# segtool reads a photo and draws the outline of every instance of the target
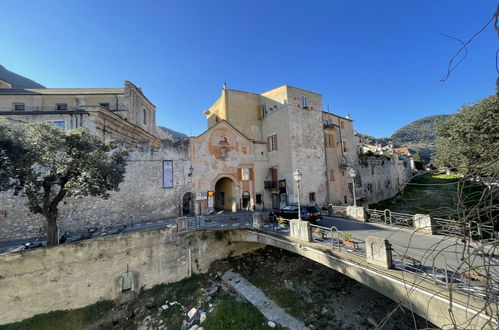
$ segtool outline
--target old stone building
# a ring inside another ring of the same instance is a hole
[[[405,157],[397,154],[382,159],[363,155],[361,143],[353,128],[353,122],[348,116],[342,117],[322,110],[322,95],[286,85],[258,94],[224,88],[219,99],[206,111],[208,129],[198,136],[187,139],[173,137],[170,130],[156,127],[155,107],[134,84],[126,81],[124,88],[108,89],[37,89],[15,88],[4,81],[0,87],[0,116],[18,122],[37,121],[49,122],[64,129],[86,127],[99,136],[121,140],[130,145],[132,151],[128,160],[126,176],[119,192],[113,192],[108,201],[97,198],[74,199],[68,198],[60,208],[60,229],[73,231],[95,226],[129,225],[141,222],[175,217],[181,215],[207,214],[219,210],[265,210],[278,208],[288,203],[296,203],[298,194],[292,173],[297,169],[303,173],[299,191],[301,204],[336,205],[352,205],[354,188],[357,204],[366,204],[390,197],[397,193],[410,176]],[[33,237],[42,233],[45,223],[41,216],[29,214],[24,199],[0,192],[0,241],[15,238]],[[356,171],[355,179],[348,177],[351,169]]]
[[[322,110],[322,95],[313,92],[286,85],[260,94],[228,89],[224,86],[221,96],[206,112],[209,130],[192,140],[193,190],[199,193],[212,190],[215,195],[215,207],[231,210],[242,209],[267,209],[278,208],[288,203],[297,203],[297,189],[292,174],[297,169],[304,173],[300,186],[300,199],[303,204],[327,204],[344,205],[353,204],[353,187],[355,187],[357,203],[368,204],[392,196],[397,193],[410,176],[410,169],[396,153],[390,161],[369,163],[377,169],[365,172],[365,158],[362,154],[362,145],[353,128],[353,122],[348,116],[342,117]],[[200,207],[201,212],[208,210],[207,202],[202,199],[196,202]],[[356,170],[356,177],[351,179],[348,175],[349,168]],[[237,139],[228,139],[228,135]]]
[[[97,197],[75,198],[66,198],[59,208],[59,226],[61,230],[77,231],[92,227],[104,227],[120,225],[131,225],[146,221],[163,219],[178,216],[181,212],[182,199],[190,192],[190,156],[189,141],[174,139],[168,130],[156,126],[155,107],[136,86],[127,81],[123,88],[54,89],[50,88],[13,88],[12,84],[1,80],[0,89],[0,117],[17,122],[27,122],[34,121],[51,123],[63,129],[86,127],[98,136],[122,141],[129,145],[131,152],[128,157],[125,178],[118,192],[112,192],[108,201]],[[0,241],[18,238],[34,237],[44,233],[46,221],[42,216],[30,213],[24,197],[13,196],[11,192],[1,192],[0,197]],[[167,185],[165,184],[165,163],[170,172]]]
[[[153,145],[159,146],[160,142],[155,122],[156,108],[133,83],[126,81],[123,88],[13,88],[11,83],[4,81],[0,81],[0,118],[5,118],[15,121],[25,122],[34,121],[51,123],[64,129],[86,127],[101,138],[111,138],[122,141],[131,145],[135,145],[139,142],[147,141]]]

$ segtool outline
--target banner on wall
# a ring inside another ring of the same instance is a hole
[[[196,195],[196,200],[206,200],[207,198],[207,192],[197,192]]]
[[[164,160],[163,163],[163,188],[173,188],[173,161],[169,160]]]
[[[215,212],[214,203],[214,191],[208,191],[207,194],[207,198],[208,210],[210,214],[213,214]]]

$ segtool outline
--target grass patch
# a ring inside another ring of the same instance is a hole
[[[201,274],[195,274],[190,277],[174,283],[164,284],[157,285],[150,289],[144,292],[154,298],[154,306],[158,307],[164,304],[166,300],[171,301],[177,301],[183,305],[187,305],[192,303],[194,297],[196,292],[205,284],[206,280]]]
[[[202,325],[207,330],[233,330],[248,329],[252,330],[267,329],[271,329],[267,324],[265,317],[259,312],[257,308],[249,304],[232,299],[221,300],[212,313]]]
[[[381,210],[390,209],[391,211],[410,214],[422,213],[445,218],[457,218],[457,213],[464,208],[470,208],[476,204],[483,189],[471,182],[463,182],[461,176],[450,174],[431,174],[427,173],[408,183],[408,184],[402,192],[392,198],[370,205],[369,208]]]
[[[41,330],[68,329],[77,330],[86,328],[115,306],[113,302],[109,301],[103,301],[82,308],[71,310],[55,311],[43,314],[36,315],[28,319],[18,322],[6,325],[0,327],[1,330],[17,330],[34,329]]]
[[[306,318],[313,307],[313,304],[310,304],[303,301],[303,297],[295,291],[277,286],[269,280],[256,276],[247,277],[248,281],[263,291],[268,298],[272,300],[281,307],[287,310],[292,315],[302,320]]]

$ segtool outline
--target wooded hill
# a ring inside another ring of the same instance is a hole
[[[436,131],[439,124],[447,120],[452,115],[448,114],[442,114],[438,115],[434,115],[422,118],[414,121],[399,129],[389,137],[381,138],[376,138],[369,136],[364,136],[363,138],[364,142],[371,144],[380,144],[384,146],[392,143],[394,147],[408,147],[413,154],[418,153],[423,161],[429,162],[435,150]]]

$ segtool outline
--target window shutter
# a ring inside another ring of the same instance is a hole
[[[254,176],[253,169],[254,168],[249,168],[249,178],[250,180],[254,180],[253,174]]]
[[[267,137],[267,151],[270,152],[271,151],[270,148],[271,147],[270,144],[270,137]]]
[[[277,152],[278,148],[278,140],[277,135],[274,135],[274,150],[276,150]]]
[[[242,180],[242,168],[239,168],[237,169],[238,173],[238,180]]]
[[[256,110],[257,112],[257,119],[262,119],[262,107],[263,106],[259,105]]]

